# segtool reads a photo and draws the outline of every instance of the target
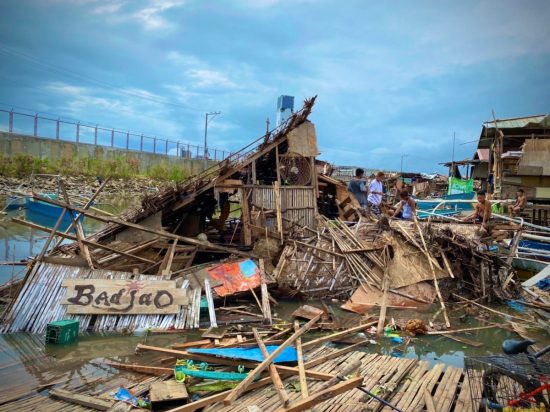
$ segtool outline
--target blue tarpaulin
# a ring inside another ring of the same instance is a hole
[[[260,362],[264,360],[264,357],[258,347],[254,347],[252,348],[224,348],[188,349],[189,353],[203,354],[235,359],[247,360]],[[274,363],[295,362],[297,361],[297,353],[295,347],[287,347],[275,359]],[[275,345],[266,346],[269,355],[279,347]]]

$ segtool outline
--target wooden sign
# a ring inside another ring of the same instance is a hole
[[[68,289],[62,305],[68,305],[67,314],[103,314],[116,315],[139,314],[174,314],[179,312],[180,306],[188,304],[186,290],[177,288],[175,281],[127,280],[84,279],[65,279],[61,284]]]

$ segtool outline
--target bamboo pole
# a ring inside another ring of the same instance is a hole
[[[299,378],[301,393],[302,398],[308,398],[309,394],[305,372],[303,354],[303,350],[301,341],[301,337],[296,340],[296,347],[297,353],[299,374]],[[297,332],[299,329],[299,323],[296,319],[294,322],[294,330]]]
[[[441,307],[442,308],[446,326],[448,328],[451,326],[450,321],[448,316],[443,298],[440,290],[439,285],[433,264],[431,259],[429,257],[428,259],[433,277],[434,283]],[[421,229],[418,223],[417,217],[413,214],[413,219],[420,235],[423,247],[425,254],[429,256],[429,252]]]

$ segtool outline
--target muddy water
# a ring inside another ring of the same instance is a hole
[[[118,372],[105,365],[105,361],[148,364],[162,356],[151,352],[136,354],[135,349],[138,342],[154,346],[167,347],[174,343],[200,339],[201,331],[188,331],[190,332],[141,335],[83,335],[73,344],[61,346],[43,344],[43,337],[23,334],[0,335],[0,387],[14,386],[20,391],[31,391],[53,382],[71,382],[81,384],[98,377],[109,378]],[[411,338],[408,344],[392,343],[387,337],[377,337],[368,333],[351,336],[350,341],[370,339],[373,343],[367,343],[360,350],[370,353],[379,353],[393,356],[426,360],[433,364],[439,362],[459,367],[464,367],[464,356],[481,356],[501,353],[500,348],[502,340],[510,338],[518,338],[517,334],[498,328],[494,328],[465,333],[459,335],[483,345],[477,348],[455,341],[443,336],[422,336]],[[389,310],[388,319],[393,319],[398,323],[406,319],[416,318],[428,321],[436,311],[437,307],[429,307],[419,311]],[[276,317],[287,321],[291,319],[290,315],[302,302],[296,300],[290,301],[281,300],[274,310]],[[462,321],[458,318],[464,314],[458,311],[451,313],[451,322],[455,328],[466,328],[485,324],[471,318]],[[329,305],[341,321],[360,322],[356,315],[341,310],[338,302]],[[531,332],[542,343],[548,344],[548,332]],[[320,336],[321,332],[314,332],[307,335],[307,340]],[[320,302],[304,302],[321,308]],[[7,395],[0,389],[0,400]],[[337,347],[344,347],[347,343],[337,343]],[[203,321],[208,321],[206,312],[203,316]],[[369,315],[376,315],[378,310],[374,310]],[[501,306],[500,310],[509,310]],[[404,333],[396,332],[404,337]],[[495,318],[490,320],[501,321]]]
[[[36,388],[54,382],[72,381],[83,382],[90,376],[112,376],[117,372],[101,363],[106,359],[118,362],[132,362],[145,364],[160,356],[153,353],[135,354],[136,344],[145,342],[150,345],[166,347],[175,342],[191,341],[200,338],[200,331],[172,334],[156,334],[147,336],[125,335],[82,335],[76,343],[64,346],[44,345],[42,336],[33,336],[25,334],[0,335],[0,387]],[[355,336],[349,341],[369,339],[374,342],[366,344],[361,350],[371,353],[380,353],[394,356],[426,360],[432,363],[440,362],[460,367],[464,366],[464,356],[481,356],[501,353],[500,347],[503,340],[518,337],[515,333],[498,328],[493,328],[458,335],[480,343],[481,347],[473,347],[441,335],[413,337],[407,344],[394,343],[388,338],[368,334]],[[6,216],[0,216],[0,261],[20,260],[39,253],[48,234],[10,222],[11,218],[17,216],[27,218],[25,210],[11,212]],[[388,320],[393,319],[399,324],[415,317],[428,323],[438,308],[433,306],[417,310],[407,310],[389,309]],[[283,320],[290,320],[292,312],[303,303],[297,300],[280,300],[280,305],[273,307],[275,316]],[[487,324],[470,317],[462,318],[463,312],[451,312],[451,322],[454,328],[469,328]],[[112,199],[99,206],[115,213],[135,203],[133,199]],[[0,284],[13,277],[21,276],[26,268],[19,266],[0,266]],[[329,305],[337,317],[352,324],[356,324],[361,320],[358,316],[342,310],[338,307],[344,302],[334,302]],[[546,330],[529,330],[529,335],[544,345],[550,343],[550,338]],[[84,219],[84,229],[87,233],[97,230],[102,226],[89,219]],[[501,304],[496,309],[519,316],[525,316]],[[37,223],[51,227],[55,222],[45,220]],[[318,337],[320,332],[312,332],[306,339]],[[321,302],[305,302],[313,306],[322,307]],[[502,323],[502,319],[493,317],[486,320]],[[373,309],[368,315],[376,316],[379,310]],[[338,343],[339,348],[347,343]],[[437,322],[443,322],[440,317]]]
[[[44,226],[51,227],[55,226],[55,220],[41,215],[32,214],[26,209],[8,211],[7,215],[0,215],[0,262],[8,262],[25,260],[30,257],[39,254],[48,236],[48,233],[34,229],[12,222],[11,219],[15,217],[31,221]],[[126,197],[116,197],[108,198],[94,207],[108,211],[110,213],[119,213],[128,207],[136,205],[139,200],[131,196]],[[18,266],[0,265],[0,285],[13,278],[17,278],[23,276],[26,270],[25,266]],[[85,233],[92,233],[100,229],[105,224],[86,218],[83,221],[83,228]],[[0,199],[0,211],[3,207],[5,199]],[[72,242],[69,240],[64,243]]]

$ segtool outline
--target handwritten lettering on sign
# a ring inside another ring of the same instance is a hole
[[[108,314],[112,315],[141,314],[167,314],[178,313],[181,305],[187,305],[188,301],[185,290],[177,289],[175,281],[108,280],[102,279],[67,279],[62,282],[62,286],[67,288],[67,292],[62,304],[67,305],[67,314]]]

